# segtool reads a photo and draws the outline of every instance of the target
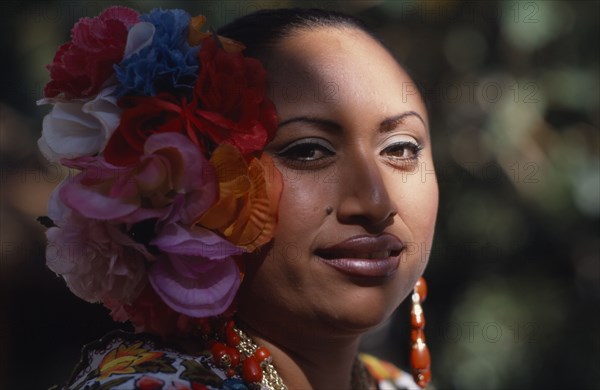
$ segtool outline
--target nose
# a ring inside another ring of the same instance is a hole
[[[341,223],[352,224],[360,224],[370,231],[380,230],[392,222],[393,218],[397,213],[394,201],[390,198],[390,194],[381,170],[381,166],[368,151],[362,151],[348,156],[342,167],[343,172],[338,183],[340,197],[337,212],[337,218]]]

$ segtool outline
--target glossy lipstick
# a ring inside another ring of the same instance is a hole
[[[365,235],[354,236],[336,244],[315,250],[315,254],[324,262],[340,271],[353,276],[364,277],[384,277],[393,273],[398,268],[401,253],[404,248],[402,241],[394,235],[385,233],[377,236]]]

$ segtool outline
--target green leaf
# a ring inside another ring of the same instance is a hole
[[[180,375],[181,379],[185,379],[191,382],[195,382],[207,385],[218,387],[222,387],[223,380],[217,375],[209,368],[205,366],[194,360],[184,360],[181,364],[185,367],[185,371]]]

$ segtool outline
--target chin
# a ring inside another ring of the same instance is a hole
[[[331,321],[330,325],[335,328],[337,333],[354,336],[364,334],[380,326],[389,316],[363,316],[358,317],[356,316],[352,316],[340,318],[336,318]]]
[[[361,334],[369,331],[385,322],[397,308],[408,293],[401,296],[397,294],[392,296],[388,296],[379,289],[372,287],[361,287],[360,290],[352,294],[348,293],[343,301],[339,299],[336,305],[325,312],[321,313],[321,318],[327,322],[330,327],[335,328],[336,332],[348,334]]]

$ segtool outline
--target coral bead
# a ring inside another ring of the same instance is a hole
[[[415,285],[414,290],[419,296],[420,300],[420,303],[424,301],[427,295],[427,286],[424,278],[420,277]]]
[[[427,296],[427,283],[425,283],[425,278],[424,280],[421,276],[415,285],[415,292],[420,295],[419,296],[420,301],[423,302]]]
[[[233,320],[230,320],[226,322],[224,326],[225,326],[226,331],[233,330],[235,326],[235,324]]]
[[[427,385],[431,380],[431,373],[430,369],[424,369],[419,371],[415,378],[414,378],[416,383],[422,388],[425,388]]]
[[[227,346],[222,343],[218,342],[214,342],[211,346],[211,352],[213,356],[213,358],[216,358],[221,355],[227,352]]]
[[[422,343],[418,343],[412,346],[414,347],[411,349],[410,358],[411,367],[415,370],[429,369],[430,365],[430,355],[428,347]]]
[[[257,361],[262,362],[267,359],[271,356],[270,352],[264,347],[258,347],[254,354],[254,356],[259,360]]]
[[[239,335],[232,329],[227,328],[226,332],[227,344],[232,347],[238,346],[241,341],[241,339]]]
[[[415,329],[411,330],[411,340],[413,343],[418,342],[416,341],[420,339],[423,343],[425,341],[425,337],[423,329]]]
[[[229,321],[225,326],[225,334],[228,346],[235,347],[241,342],[241,339],[239,335],[234,329],[234,325],[235,325],[233,321]]]
[[[218,366],[224,367],[228,367],[231,363],[231,358],[228,353],[228,347],[222,343],[216,342],[211,347],[211,351],[214,363]]]
[[[424,328],[425,324],[425,319],[422,310],[414,310],[412,311],[411,312],[411,325],[413,329],[420,329]]]
[[[234,375],[235,377],[236,371],[234,369],[230,368],[229,367],[226,371],[226,376],[229,378],[233,377]]]
[[[227,347],[227,352],[230,357],[231,361],[231,366],[234,367],[238,366],[240,363],[241,358],[240,353],[239,351],[232,347]]]
[[[255,357],[251,356],[243,360],[242,373],[243,379],[248,382],[253,383],[261,383],[263,375],[262,370],[258,361]]]

